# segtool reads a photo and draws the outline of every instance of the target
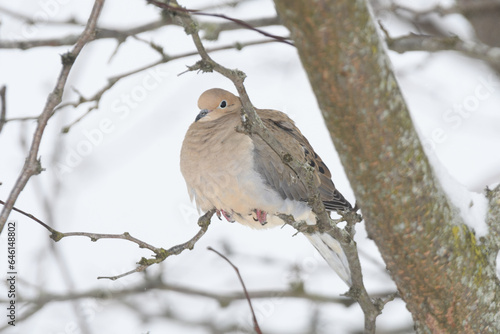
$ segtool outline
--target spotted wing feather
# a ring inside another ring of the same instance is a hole
[[[258,113],[266,127],[294,158],[300,161],[306,162],[314,169],[316,185],[317,185],[323,202],[327,210],[338,211],[353,209],[351,205],[335,187],[331,179],[331,174],[329,170],[322,160],[315,152],[307,140],[293,122],[286,114],[273,110],[258,110]],[[254,161],[256,170],[260,173],[270,187],[279,193],[282,197],[299,201],[306,201],[307,197],[307,191],[305,186],[298,177],[259,136],[253,137],[254,145]]]

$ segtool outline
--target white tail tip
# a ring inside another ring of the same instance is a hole
[[[350,288],[352,284],[350,270],[348,261],[345,255],[339,242],[329,235],[325,233],[316,232],[312,234],[304,234],[323,257],[329,265]]]

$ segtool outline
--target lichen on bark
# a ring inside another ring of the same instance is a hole
[[[320,0],[312,2],[296,0],[275,0],[277,11],[285,26],[289,29],[327,125],[363,214],[369,235],[376,243],[407,307],[412,313],[418,332],[438,332],[489,333],[500,332],[498,317],[500,306],[491,300],[500,295],[498,281],[490,253],[499,251],[486,244],[479,244],[470,228],[465,225],[458,211],[450,202],[432,169],[421,144],[374,22],[364,0]]]

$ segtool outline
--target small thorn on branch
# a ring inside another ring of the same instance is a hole
[[[202,60],[197,61],[194,65],[190,66],[187,66],[188,69],[186,71],[182,72],[179,74],[177,75],[179,76],[183,74],[188,72],[195,71],[205,73],[209,73],[213,72],[214,69],[212,64],[211,64],[205,60],[202,59]]]
[[[376,298],[374,302],[374,303],[379,310],[381,313],[386,304],[394,300],[395,298],[400,297],[399,292],[396,291],[396,292],[390,294],[382,298]]]

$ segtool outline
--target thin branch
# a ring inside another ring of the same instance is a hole
[[[205,234],[208,229],[210,222],[211,218],[215,212],[215,210],[209,211],[199,218],[198,223],[200,229],[196,235],[186,242],[172,247],[167,250],[161,248],[156,252],[154,258],[147,259],[143,257],[138,263],[140,266],[128,272],[119,275],[113,276],[101,276],[97,279],[105,279],[116,280],[123,277],[134,273],[143,271],[151,265],[163,262],[167,257],[174,255],[178,255],[182,252],[187,249],[192,250],[197,241]]]
[[[147,2],[165,10],[176,13],[181,13],[189,15],[193,15],[215,17],[230,21],[236,24],[251,30],[258,32],[258,33],[275,40],[293,46],[293,43],[289,41],[287,37],[284,37],[272,34],[257,28],[246,22],[242,20],[236,19],[222,14],[206,13],[199,10],[187,9],[182,7],[178,5],[176,1],[172,3],[175,5],[172,5],[154,0],[147,0]],[[191,19],[191,16],[189,16],[192,24],[194,24],[190,27],[185,27],[185,29],[191,29],[196,27],[196,23]]]
[[[0,134],[2,130],[4,125],[7,121],[6,120],[6,107],[7,109],[6,102],[6,87],[5,85],[0,88]]]
[[[121,42],[131,36],[134,36],[141,33],[155,30],[172,24],[172,21],[167,17],[162,17],[161,19],[138,26],[133,28],[120,30],[104,28],[96,28],[96,32],[93,40],[106,39],[115,39]],[[15,41],[4,40],[0,41],[0,49],[19,49],[24,50],[32,48],[48,46],[53,47],[69,45],[75,44],[79,38],[79,34],[70,34],[65,36],[56,38],[42,39],[22,41]]]
[[[38,116],[28,116],[24,117],[14,117],[5,119],[5,123],[17,121],[34,121],[38,119]]]
[[[218,23],[200,22],[200,28],[204,33],[204,39],[209,40],[217,40],[221,32],[226,31],[237,30],[242,28],[241,24],[231,21],[227,22]],[[275,17],[261,18],[249,20],[245,20],[245,23],[250,26],[255,28],[259,27],[263,27],[277,25],[281,25],[279,18],[280,17],[274,16]],[[285,38],[289,41],[289,36]]]
[[[211,40],[216,40],[221,32],[239,29],[250,29],[258,32],[267,37],[271,38],[275,41],[291,44],[288,37],[276,36],[256,28],[261,27],[275,25],[279,24],[279,17],[262,18],[244,21],[232,18],[219,14],[213,14],[197,12],[196,15],[214,16],[222,18],[229,21],[220,23],[199,23],[205,31],[205,38]],[[163,16],[159,19],[130,29],[114,29],[97,27],[94,40],[107,39],[116,39],[120,45],[129,37],[137,36],[142,33],[156,30],[169,25],[176,25],[175,20],[168,16]],[[71,45],[75,44],[78,40],[79,34],[70,34],[62,37],[44,39],[22,40],[0,40],[0,49],[18,49],[25,50],[40,47],[53,47]]]
[[[45,106],[38,119],[38,123],[33,138],[29,153],[21,172],[12,190],[0,215],[0,234],[17,199],[31,177],[42,172],[41,162],[38,158],[38,152],[45,128],[52,114],[54,109],[61,101],[68,76],[76,59],[85,45],[94,38],[97,21],[102,9],[105,0],[96,0],[86,26],[80,37],[72,50],[62,55],[62,61],[63,65],[55,86],[53,90],[49,95]]]
[[[169,320],[171,322],[176,323],[189,328],[197,328],[206,333],[217,334],[236,333],[241,334],[245,333],[250,334],[255,334],[255,330],[250,326],[233,316],[229,321],[220,321],[219,317],[207,314],[201,319],[196,319],[191,315],[183,315],[173,307],[169,307],[167,306],[154,313],[148,312],[142,307],[138,303],[123,301],[124,305],[130,308],[133,313],[138,314],[141,319],[145,322],[151,322],[157,319],[161,321]],[[282,331],[272,331],[267,329],[265,334],[282,334]],[[287,331],[287,334],[304,334],[304,331]],[[188,328],[187,332],[191,332]]]
[[[0,5],[0,11],[18,20],[23,21],[29,25],[33,25],[38,23],[56,25],[78,25],[83,26],[86,24],[77,22],[75,18],[71,18],[67,20],[60,20],[40,19],[35,16],[31,17],[15,11]]]
[[[61,294],[45,292],[36,298],[30,299],[18,298],[19,302],[39,305],[40,304],[44,305],[53,302],[60,302],[78,299],[92,298],[101,299],[109,299],[112,297],[122,298],[130,295],[139,294],[152,289],[170,291],[193,296],[208,298],[217,301],[220,306],[225,307],[234,302],[247,299],[245,292],[237,292],[219,293],[171,283],[166,283],[159,280],[146,280],[143,284],[113,292],[101,289],[92,289],[87,291],[63,293]],[[355,302],[350,298],[322,295],[295,289],[287,289],[285,290],[265,290],[248,292],[249,298],[254,299],[286,298],[289,299],[303,299],[317,303],[333,303],[349,307]],[[381,298],[391,293],[377,294]],[[6,300],[0,300],[0,304],[6,302]]]
[[[447,37],[411,34],[395,38],[386,35],[386,39],[388,47],[395,52],[402,53],[410,51],[426,51],[430,52],[445,51],[457,51],[474,58],[483,60],[493,65],[500,65],[500,47],[493,47],[477,41],[464,41],[457,36],[449,36]]]
[[[396,3],[392,2],[388,9],[395,12],[402,11],[407,13],[413,16],[417,20],[425,16],[434,14],[438,14],[439,16],[443,16],[460,13],[465,14],[481,11],[486,11],[495,10],[500,8],[500,4],[498,1],[486,0],[478,0],[474,1],[463,2],[450,6],[446,6],[438,5],[430,7],[426,9],[416,9]]]
[[[260,327],[256,318],[256,316],[252,305],[250,296],[249,295],[245,285],[238,268],[225,256],[221,253],[211,247],[208,247],[207,249],[214,252],[229,263],[232,266],[236,273],[242,286],[246,300],[247,300],[251,311],[253,324],[254,324],[254,330],[255,330],[257,334],[262,334]]]
[[[230,7],[234,8],[238,6],[239,5],[253,1],[254,0],[235,0],[231,1],[227,1],[219,3],[217,2],[212,4],[210,3],[199,9],[205,11],[209,10],[218,9],[222,7]]]
[[[69,132],[73,126],[81,121],[93,111],[99,109],[99,105],[103,95],[115,85],[119,81],[133,75],[147,70],[159,65],[167,63],[171,61],[198,55],[198,52],[194,51],[192,52],[188,52],[173,56],[163,53],[161,59],[154,62],[115,76],[108,78],[107,83],[99,90],[89,97],[86,97],[79,93],[79,99],[75,101],[61,103],[54,109],[54,113],[67,107],[71,107],[75,108],[87,103],[92,103],[85,112],[69,124],[62,128],[62,132],[65,133]],[[207,48],[207,53],[235,49],[239,51],[246,47],[253,46],[262,45],[275,42],[274,40],[265,39],[246,42],[238,42],[208,49]],[[16,121],[28,121],[37,120],[38,116],[28,116],[24,117],[7,118],[4,123]]]
[[[60,232],[51,227],[33,215],[15,207],[11,209],[35,221],[41,225],[51,233],[50,238],[57,242],[64,238],[68,237],[81,236],[90,238],[91,241],[95,242],[101,239],[119,239],[131,241],[136,244],[141,248],[148,249],[155,253],[154,258],[147,259],[143,257],[138,263],[140,265],[132,270],[116,276],[102,276],[97,278],[115,280],[134,273],[143,271],[151,265],[163,262],[168,257],[174,255],[178,255],[182,252],[187,249],[191,250],[199,239],[205,234],[208,229],[211,218],[215,212],[215,210],[209,211],[199,218],[198,223],[200,229],[195,236],[186,242],[172,247],[166,250],[163,248],[158,248],[132,236],[127,232],[120,234],[105,234],[86,232]],[[5,201],[0,200],[0,204],[6,205]]]
[[[19,316],[16,315],[16,321],[21,321],[30,317],[34,315],[39,311],[42,309],[43,305],[35,305],[27,310],[23,309],[23,314]],[[0,327],[0,332],[2,332],[8,328],[12,328],[12,326],[6,322],[5,322],[3,326]],[[6,300],[6,303],[8,303],[11,301]],[[4,305],[9,305],[7,304],[6,304]]]
[[[198,52],[188,52],[173,56],[167,54],[158,46],[153,48],[160,53],[161,59],[152,63],[130,71],[108,78],[107,83],[90,97],[86,97],[79,93],[79,98],[77,101],[61,103],[54,109],[54,113],[66,107],[77,107],[86,103],[92,103],[84,113],[62,129],[63,134],[69,132],[72,126],[78,123],[93,111],[99,109],[99,104],[104,94],[116,84],[120,80],[162,64],[187,57],[193,56],[198,54]],[[159,28],[161,24],[166,25],[168,20],[164,19],[126,30],[104,30],[108,33],[98,33],[95,39],[104,38],[115,38],[119,39],[152,29]],[[238,42],[212,48],[207,50],[208,53],[232,49],[241,50],[246,47],[265,44],[275,42],[275,40],[266,39],[247,42]],[[36,42],[19,42],[31,44],[32,47],[46,45],[54,46],[59,45],[74,44],[73,37],[59,39],[44,42],[40,41]],[[29,121],[38,119],[38,116],[26,116],[6,119],[4,123],[15,121]],[[235,29],[235,24],[226,26],[222,23],[220,28],[216,28],[219,31]],[[24,49],[24,46],[17,46]],[[2,44],[0,40],[0,49]],[[214,26],[219,27],[219,25]]]
[[[66,126],[62,130],[63,134],[69,132],[73,126],[82,120],[94,110],[98,110],[100,101],[104,94],[110,89],[119,81],[133,75],[147,70],[159,65],[167,63],[176,60],[196,55],[198,55],[198,52],[194,51],[172,56],[163,53],[161,59],[152,63],[118,75],[108,78],[108,83],[90,97],[85,97],[80,94],[80,97],[77,101],[61,103],[55,110],[55,112],[70,106],[75,108],[85,103],[94,103],[82,115]],[[245,47],[272,43],[276,41],[267,39],[265,40],[260,40],[242,43],[234,43],[218,47],[207,49],[208,53],[232,49],[241,50]],[[22,119],[16,119],[19,120],[28,120],[33,118],[26,117]],[[8,119],[7,121],[15,120],[13,119]]]
[[[57,293],[44,292],[33,298],[26,298],[18,297],[17,302],[30,305],[30,311],[19,316],[18,320],[21,321],[26,319],[50,303],[71,301],[83,299],[90,299],[108,300],[113,299],[118,300],[130,296],[144,293],[145,289],[149,291],[153,290],[174,292],[191,296],[207,298],[215,301],[222,307],[226,307],[236,301],[247,299],[247,295],[243,292],[236,292],[219,293],[207,290],[199,289],[182,285],[164,282],[160,276],[150,278],[146,275],[146,279],[140,284],[115,291],[107,289],[91,289],[79,292]],[[284,290],[265,290],[248,292],[249,299],[275,299],[279,298],[292,299],[300,299],[322,304],[329,303],[342,305],[348,308],[355,302],[350,298],[321,295],[307,292],[302,289],[295,289],[292,288]],[[386,298],[395,294],[391,292],[377,294],[374,298]],[[0,300],[0,303],[8,302],[8,300]]]
[[[387,9],[394,12],[401,12],[412,15],[417,20],[424,16],[433,14],[437,14],[440,16],[444,16],[460,12],[457,6],[446,6],[438,5],[434,6],[424,9],[416,9],[396,3],[392,2]]]

